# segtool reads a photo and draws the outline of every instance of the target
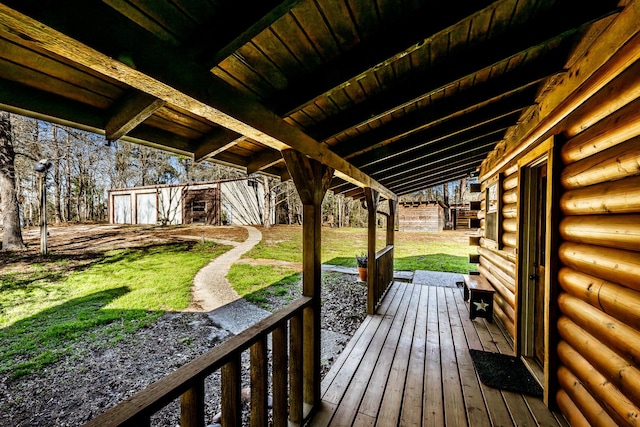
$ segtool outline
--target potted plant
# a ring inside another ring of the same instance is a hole
[[[356,259],[358,270],[359,276],[361,281],[366,281],[367,279],[367,273],[368,261],[367,254],[363,253],[359,254],[361,255],[356,255]]]

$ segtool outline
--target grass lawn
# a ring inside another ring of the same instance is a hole
[[[457,230],[438,233],[396,232],[395,237],[394,269],[406,271],[425,270],[466,273],[476,268],[474,264],[468,264],[468,254],[474,249],[468,246],[468,235],[473,232],[469,230]],[[295,283],[294,277],[298,278],[296,270],[280,266],[235,264],[231,269],[228,279],[240,295],[253,298],[258,302],[264,297],[265,293],[276,292],[288,283]],[[355,255],[367,251],[367,230],[363,228],[336,228],[322,227],[322,252],[321,259],[323,263],[351,267],[356,267]],[[302,262],[302,227],[278,225],[267,230],[262,229],[263,239],[254,249],[245,254],[243,258],[265,259],[294,262]],[[378,229],[376,249],[380,251],[385,245],[385,229]]]
[[[154,321],[166,311],[181,310],[187,307],[191,298],[190,291],[195,273],[212,259],[226,251],[229,247],[208,243],[182,243],[134,249],[113,250],[75,259],[54,256],[44,257],[40,263],[15,263],[0,271],[0,373],[9,372],[14,376],[29,374],[68,353],[73,342],[79,338],[99,334],[109,342],[116,342],[126,333],[130,333]]]

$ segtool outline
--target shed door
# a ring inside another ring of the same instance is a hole
[[[113,195],[113,220],[114,224],[131,224],[131,197],[128,193],[127,195]]]
[[[156,202],[157,200],[156,193],[149,193],[147,194],[138,194],[136,199],[137,205],[137,224],[156,224],[157,218],[157,209]]]

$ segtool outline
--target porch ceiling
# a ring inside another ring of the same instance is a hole
[[[618,0],[587,2],[579,0],[467,0],[456,2],[429,2],[425,0],[263,0],[248,2],[233,0],[175,0],[164,2],[135,0],[73,1],[6,0],[0,3],[0,108],[104,133],[108,139],[126,139],[247,169],[289,178],[280,150],[290,147],[337,169],[331,187],[335,192],[362,198],[361,185],[370,186],[391,197],[468,176],[517,122],[527,118],[541,93],[561,80],[565,71],[617,11]]]

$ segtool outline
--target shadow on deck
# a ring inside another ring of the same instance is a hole
[[[322,407],[311,423],[312,426],[338,426],[365,425],[396,426],[550,426],[567,425],[562,417],[549,411],[541,399],[489,387],[479,382],[468,349],[474,349],[511,354],[513,349],[497,326],[482,319],[469,320],[469,311],[463,300],[461,289],[418,285],[396,282],[389,291],[377,313],[367,317],[322,383]]]

